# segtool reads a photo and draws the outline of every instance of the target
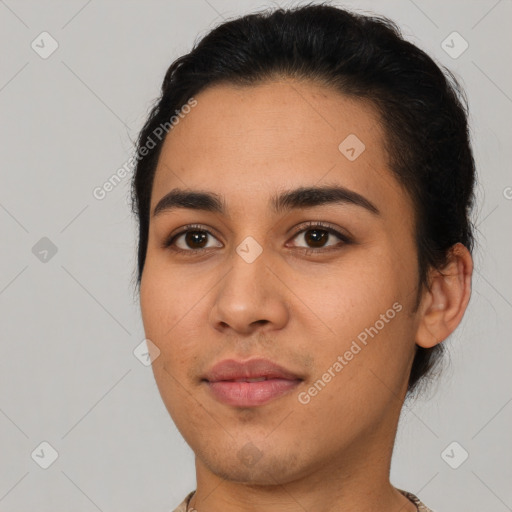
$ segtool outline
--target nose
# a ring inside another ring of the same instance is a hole
[[[231,267],[216,290],[214,304],[210,314],[210,322],[214,328],[226,333],[231,330],[240,335],[251,335],[257,330],[271,331],[282,328],[288,320],[289,312],[287,297],[292,293],[278,277],[278,271],[263,251],[253,262],[247,261],[235,251],[231,260]]]

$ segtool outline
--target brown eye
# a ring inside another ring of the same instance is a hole
[[[314,247],[322,247],[327,241],[330,235],[330,233],[325,230],[312,229],[314,230],[306,230],[304,237],[305,241],[309,244],[313,244]]]
[[[215,238],[208,230],[203,229],[199,226],[186,226],[186,228],[177,234],[171,236],[168,240],[164,242],[163,247],[177,252],[197,253],[212,247],[207,247],[209,237]],[[222,247],[222,244],[221,244],[215,247]]]
[[[193,248],[202,248],[206,245],[208,234],[204,231],[187,231],[184,235],[184,241],[187,246]]]
[[[300,234],[306,246],[297,245],[295,246],[308,254],[319,253],[336,249],[343,245],[351,243],[351,239],[330,226],[316,222],[312,222],[296,233],[293,238],[298,238]],[[222,247],[222,244],[208,246],[209,238],[216,240],[210,231],[204,229],[199,225],[190,225],[185,227],[182,231],[169,237],[162,245],[162,247],[178,253],[187,253],[192,256],[216,247]],[[336,237],[340,241],[337,243],[328,243],[332,240],[335,242]]]
[[[329,226],[317,223],[311,223],[307,228],[301,230],[295,234],[294,238],[298,238],[306,244],[305,246],[295,246],[297,247],[306,249],[319,249],[316,252],[320,252],[325,248],[331,249],[332,244],[326,245],[330,240],[338,238],[338,240],[342,242],[334,245],[334,247],[350,243],[350,239],[346,236]],[[316,251],[311,250],[310,254]]]

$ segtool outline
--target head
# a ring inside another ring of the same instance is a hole
[[[442,70],[424,52],[402,38],[398,28],[387,19],[360,15],[319,4],[246,16],[221,24],[168,68],[160,96],[139,136],[137,161],[133,183],[133,205],[139,221],[138,281],[145,334],[161,351],[152,368],[163,399],[176,424],[203,463],[227,478],[266,482],[270,466],[285,479],[335,455],[331,442],[345,456],[372,436],[381,440],[394,429],[404,397],[429,377],[443,353],[443,342],[459,324],[469,300],[473,238],[470,217],[475,176],[464,95],[450,71]],[[299,382],[294,391],[259,407],[237,407],[215,401],[204,378],[214,363],[226,358],[247,359],[257,356],[267,357],[293,372]],[[258,464],[239,467],[245,449],[264,455]],[[315,445],[296,454],[300,441],[325,436]]]

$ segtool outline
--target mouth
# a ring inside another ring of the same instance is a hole
[[[289,393],[303,381],[302,377],[267,359],[253,359],[245,362],[229,359],[220,362],[213,366],[203,379],[214,398],[225,404],[237,407],[255,407],[265,404]]]
[[[237,379],[233,380],[233,382],[260,382],[266,380],[268,380],[268,377],[255,377],[257,378]]]
[[[239,407],[251,407],[260,406],[278,398],[288,393],[299,385],[302,380],[272,379],[262,378],[260,379],[207,382],[208,388],[217,400],[228,405]]]

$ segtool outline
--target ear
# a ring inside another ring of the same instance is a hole
[[[430,276],[430,288],[424,292],[419,309],[419,324],[415,338],[416,344],[424,348],[431,348],[446,339],[460,323],[468,305],[471,293],[471,281],[473,269],[473,260],[467,248],[462,243],[457,243],[451,248],[446,266],[440,270],[432,270]]]

